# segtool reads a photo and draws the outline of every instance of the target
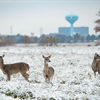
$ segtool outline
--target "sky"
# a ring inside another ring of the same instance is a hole
[[[96,26],[95,21],[96,20],[100,18],[96,15],[97,13],[100,9],[100,0],[0,0],[0,34],[3,35],[17,35],[18,33],[22,35],[31,35],[31,33],[34,33],[34,36],[38,36],[38,38],[41,34],[58,33],[58,28],[61,27],[70,27],[70,23],[69,22],[65,20],[65,16],[71,13],[78,15],[79,19],[74,23],[74,27],[78,27],[85,26],[89,27],[89,33],[90,35],[95,34],[94,27]],[[12,33],[11,30],[11,26],[12,28]],[[42,30],[41,32],[41,28],[42,26]]]

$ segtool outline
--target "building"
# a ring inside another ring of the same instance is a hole
[[[70,34],[70,27],[59,27],[58,29],[58,33],[62,35],[66,35],[69,36]]]
[[[74,34],[77,33],[82,36],[86,36],[85,37],[89,34],[89,27],[74,27],[74,33],[73,31]],[[69,36],[70,34],[70,27],[59,27],[58,30],[58,34],[65,35]]]
[[[58,33],[50,33],[49,36],[54,36],[58,35]]]

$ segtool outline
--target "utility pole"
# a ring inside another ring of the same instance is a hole
[[[43,33],[43,28],[41,26],[40,31],[40,37]]]
[[[11,25],[10,30],[11,36],[12,34],[12,27]]]

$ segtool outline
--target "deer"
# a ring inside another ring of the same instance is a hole
[[[46,58],[43,54],[42,56],[44,59],[44,64],[43,75],[45,79],[45,82],[48,83],[53,83],[50,81],[52,81],[54,73],[54,71],[53,67],[49,67],[48,64],[48,62],[52,62],[50,60],[51,55],[47,57]]]
[[[29,69],[29,65],[26,63],[22,62],[10,64],[4,64],[3,58],[5,55],[4,53],[1,57],[0,55],[0,68],[2,71],[7,77],[7,81],[10,81],[11,75],[19,73],[25,78],[25,80],[29,82],[28,78],[29,76],[30,75],[26,73]]]
[[[96,78],[96,73],[97,71],[99,75],[100,73],[100,55],[99,55],[96,53],[95,53],[93,61],[91,66],[94,73],[94,77]]]

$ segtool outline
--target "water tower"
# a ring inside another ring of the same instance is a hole
[[[65,18],[71,25],[70,32],[70,36],[73,36],[73,24],[78,18],[79,17],[75,14],[71,13],[72,14],[68,14]]]

